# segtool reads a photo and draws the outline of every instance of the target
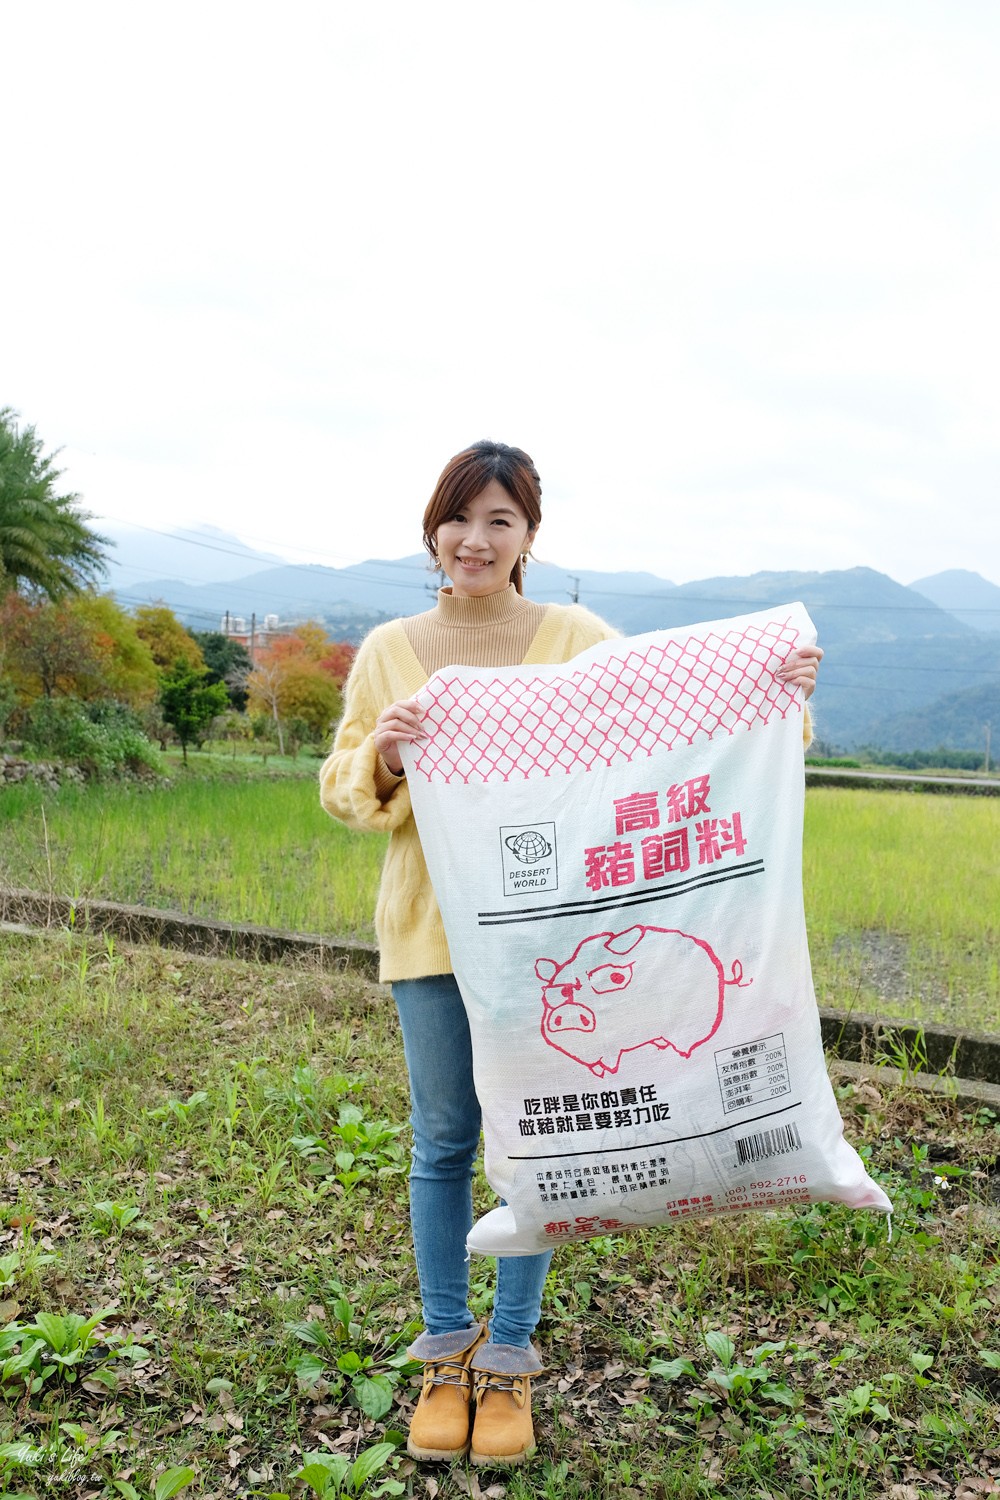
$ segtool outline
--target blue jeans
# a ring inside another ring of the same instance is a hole
[[[433,1335],[457,1331],[476,1322],[468,1306],[469,1268],[465,1241],[472,1224],[472,1174],[480,1137],[481,1109],[474,1087],[471,1040],[467,1015],[453,974],[393,982],[392,989],[399,1013],[410,1083],[413,1144],[410,1184],[411,1223],[426,1331]],[[527,1257],[498,1257],[497,1284],[489,1334],[493,1342],[528,1347],[540,1314],[542,1291],[552,1252],[548,1252]]]

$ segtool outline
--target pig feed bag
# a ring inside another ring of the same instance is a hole
[[[890,1212],[890,1203],[847,1142],[826,1071],[808,955],[801,888],[803,796],[803,696],[774,675],[793,647],[816,640],[803,605],[794,604],[741,617],[601,643],[565,664],[496,669],[445,668],[418,694],[426,737],[402,749],[412,804],[471,1027],[476,1088],[483,1109],[486,1177],[503,1202],[474,1225],[468,1246],[489,1255],[530,1254],[571,1240],[682,1219],[826,1200]]]

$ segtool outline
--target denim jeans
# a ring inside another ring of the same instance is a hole
[[[465,1242],[472,1223],[472,1172],[480,1138],[481,1109],[474,1089],[471,1038],[465,1010],[455,978],[451,974],[396,982],[391,986],[399,1013],[410,1083],[413,1148],[410,1178],[411,1223],[426,1331],[433,1335],[457,1331],[476,1322],[468,1306],[469,1266]],[[552,1252],[548,1252],[533,1256],[497,1258],[497,1282],[490,1335],[493,1342],[528,1347],[540,1313],[542,1291]]]

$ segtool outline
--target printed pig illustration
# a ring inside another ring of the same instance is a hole
[[[714,1034],[721,1023],[725,988],[730,985],[745,986],[741,963],[735,960],[728,978],[718,957],[706,941],[676,930],[637,925],[619,933],[602,932],[585,938],[564,962],[542,957],[535,962],[536,974],[543,984],[542,1037],[550,1045],[590,1069],[598,1077],[617,1072],[623,1053],[645,1046],[672,1048],[685,1058]]]

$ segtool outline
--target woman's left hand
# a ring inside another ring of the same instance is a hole
[[[819,664],[824,654],[823,650],[817,646],[802,645],[789,655],[778,669],[776,674],[781,681],[790,687],[802,687],[806,700],[811,696],[815,688]]]

